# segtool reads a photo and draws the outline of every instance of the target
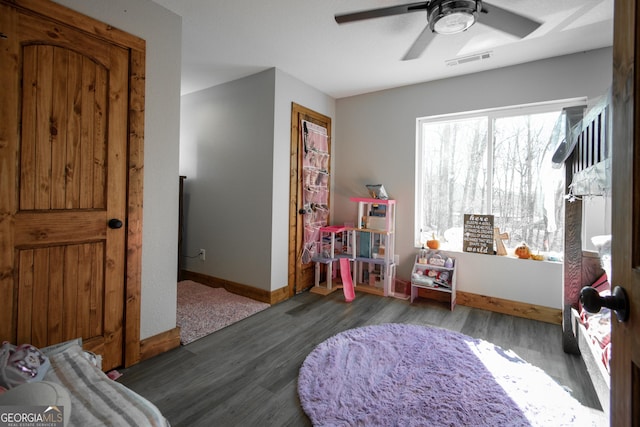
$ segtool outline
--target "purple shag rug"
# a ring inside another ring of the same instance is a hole
[[[260,302],[246,297],[231,293],[222,288],[214,288],[188,280],[178,282],[177,289],[177,324],[180,328],[180,336],[181,344],[185,345],[263,310],[271,306],[266,303]]]
[[[303,409],[315,426],[556,426],[585,426],[596,425],[603,420],[594,419],[593,411],[583,406],[542,370],[527,363],[516,355],[488,342],[439,328],[404,324],[383,324],[352,329],[338,334],[319,344],[307,357],[299,371],[298,392]]]

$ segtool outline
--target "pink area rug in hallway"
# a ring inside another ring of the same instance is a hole
[[[231,293],[222,288],[214,288],[188,280],[178,282],[177,291],[177,324],[181,329],[180,335],[181,339],[181,344],[185,345],[263,310],[271,306],[269,304]]]

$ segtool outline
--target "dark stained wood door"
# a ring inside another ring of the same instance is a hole
[[[123,365],[127,195],[127,170],[129,87],[129,54],[127,50],[58,22],[0,4],[0,31],[4,34],[0,62],[16,65],[16,69],[3,68],[0,81],[3,92],[3,112],[9,111],[16,116],[5,123],[1,134],[7,136],[0,147],[3,187],[0,208],[3,216],[0,297],[0,340],[44,346],[82,336],[85,347],[102,355],[104,370]],[[112,218],[121,221],[122,225],[107,226]]]
[[[611,400],[611,426],[640,426],[640,133],[637,126],[640,122],[640,81],[638,63],[640,43],[638,39],[638,2],[626,0],[616,0],[614,16],[614,37],[612,103],[612,110],[614,123],[613,136],[613,205],[614,219],[612,229],[612,286],[622,286],[627,292],[630,302],[630,315],[628,321],[623,323],[612,319]]]
[[[309,205],[305,203],[304,193],[309,184],[304,182],[305,174],[303,169],[305,164],[304,129],[303,122],[308,122],[326,129],[327,140],[326,153],[322,160],[322,169],[326,169],[326,174],[330,178],[331,128],[331,118],[292,102],[291,128],[290,191],[289,242],[289,265],[288,269],[289,297],[314,285],[315,275],[315,264],[307,259],[304,254],[305,246],[305,227],[308,231],[310,215],[318,215],[318,208],[313,213],[309,212]],[[328,215],[330,195],[330,179],[327,179],[326,192],[323,196],[323,201],[326,200],[319,209],[326,209],[327,215],[324,219],[325,225],[328,220]],[[308,213],[300,213],[306,210]]]

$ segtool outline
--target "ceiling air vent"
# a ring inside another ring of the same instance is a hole
[[[492,56],[492,51],[488,51],[482,53],[466,56],[460,57],[453,59],[445,61],[447,66],[454,66],[477,61],[488,59]]]

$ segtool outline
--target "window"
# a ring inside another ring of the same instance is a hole
[[[415,243],[418,248],[435,234],[443,243],[443,249],[462,250],[464,214],[494,214],[495,226],[510,235],[506,246],[514,247],[525,241],[534,252],[561,252],[563,248],[564,230],[564,167],[553,163],[551,159],[558,144],[566,134],[563,108],[586,103],[585,98],[565,101],[417,119],[416,190],[416,206]]]

